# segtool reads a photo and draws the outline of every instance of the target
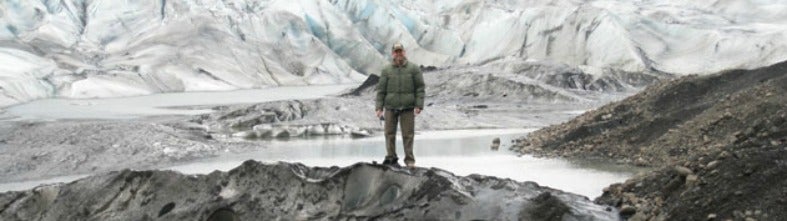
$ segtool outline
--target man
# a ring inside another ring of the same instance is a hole
[[[402,44],[397,43],[392,46],[392,63],[383,68],[376,90],[377,91],[376,102],[376,114],[378,118],[384,116],[385,125],[384,130],[386,142],[386,150],[387,154],[383,162],[384,165],[389,165],[398,166],[398,158],[396,153],[395,140],[397,122],[401,127],[405,157],[404,161],[407,167],[411,169],[415,168],[415,159],[413,153],[413,148],[415,117],[423,110],[425,87],[422,74],[418,66],[410,62],[406,58],[405,51]]]

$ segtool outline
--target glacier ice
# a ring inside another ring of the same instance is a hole
[[[787,60],[787,3],[777,0],[722,0],[691,2],[672,0],[560,0],[538,1],[447,0],[429,1],[335,0],[323,1],[301,0],[215,0],[123,1],[101,0],[5,0],[0,3],[0,107],[46,97],[88,98],[124,96],[183,91],[216,91],[284,85],[338,84],[363,81],[365,75],[377,73],[386,62],[391,44],[398,41],[406,45],[410,59],[419,64],[431,66],[477,65],[503,59],[538,60],[597,70],[613,69],[628,72],[652,71],[676,74],[710,73],[735,68],[753,68]]]

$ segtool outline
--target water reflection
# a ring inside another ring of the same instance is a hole
[[[524,135],[533,130],[529,129],[508,129],[504,130],[461,130],[424,132],[416,135],[415,147],[416,163],[418,167],[436,167],[453,172],[458,175],[480,174],[508,178],[519,181],[534,181],[540,184],[587,196],[593,198],[602,194],[602,189],[612,183],[621,182],[637,171],[633,168],[619,167],[607,171],[608,165],[598,164],[592,167],[559,159],[545,159],[528,156],[519,156],[507,150],[513,139]],[[250,159],[271,163],[279,161],[299,162],[309,166],[347,166],[359,162],[381,162],[385,154],[383,137],[378,136],[360,139],[340,138],[318,138],[305,140],[283,141],[264,141],[259,144],[266,147],[257,151],[240,154],[228,155],[213,159],[176,166],[169,169],[188,173],[208,173],[214,170],[226,171],[238,166],[243,161]],[[499,151],[490,151],[490,145],[495,137],[501,138],[501,147]],[[398,139],[398,154],[402,156],[401,140]]]

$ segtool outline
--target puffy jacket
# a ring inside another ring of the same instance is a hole
[[[381,72],[380,80],[378,82],[376,90],[377,94],[376,99],[376,110],[381,110],[382,108],[391,109],[403,109],[418,108],[423,109],[424,103],[425,86],[422,74],[418,66],[406,60],[403,65],[388,64]]]

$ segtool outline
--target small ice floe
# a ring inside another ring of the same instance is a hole
[[[355,138],[359,138],[372,136],[372,135],[369,131],[365,130],[351,130],[350,133],[351,137]]]
[[[242,131],[234,133],[231,135],[234,137],[246,138],[247,139],[254,138],[256,137],[256,133],[253,131]]]

